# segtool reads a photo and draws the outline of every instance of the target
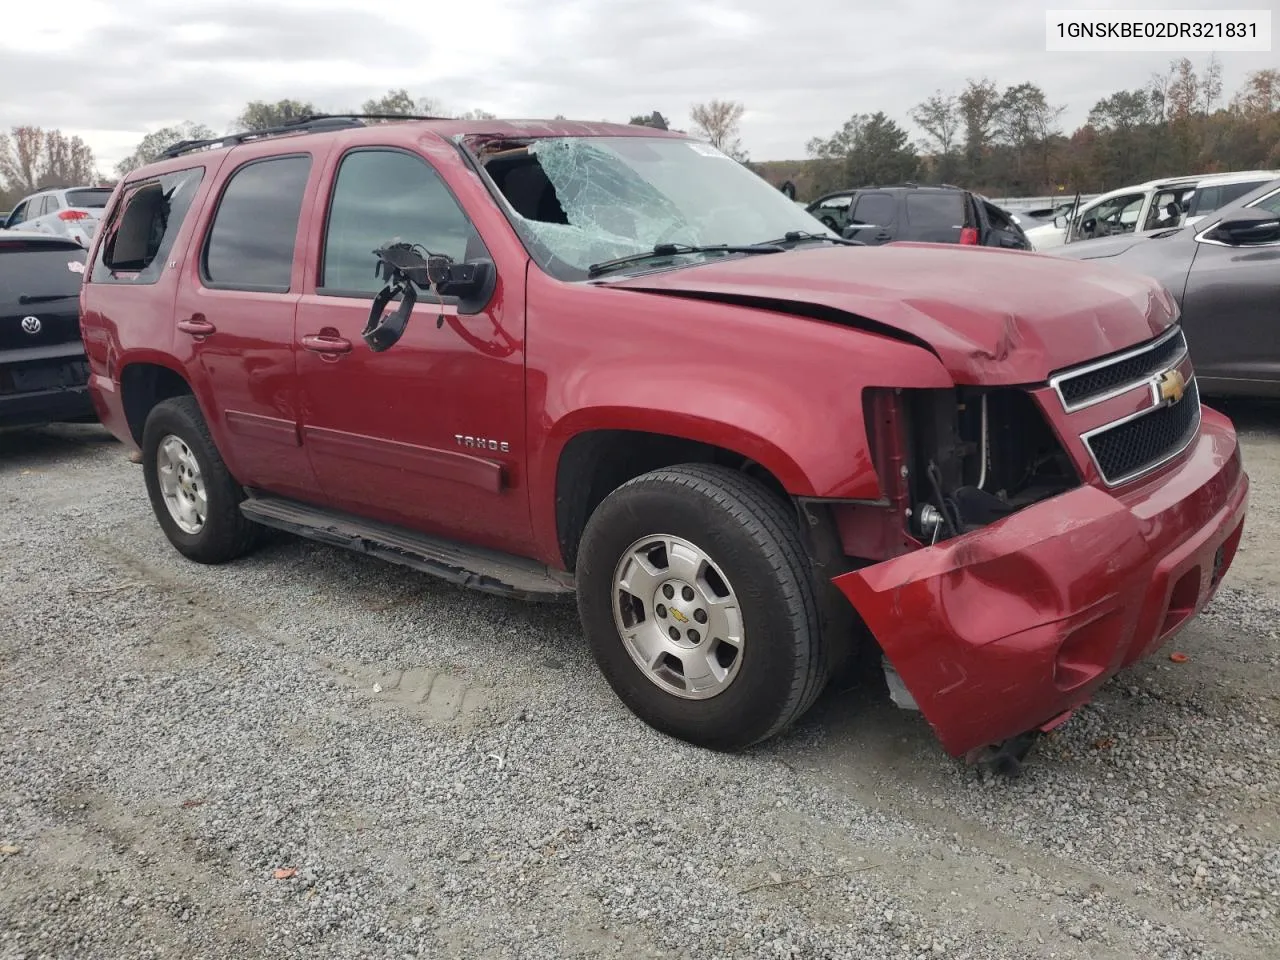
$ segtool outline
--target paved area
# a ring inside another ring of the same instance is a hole
[[[1280,532],[1280,405],[1233,404],[1255,489],[1246,541],[1221,597],[1175,644],[1187,662],[1158,657],[1115,679],[1094,703],[1042,744],[1023,779],[988,781],[946,757],[920,719],[861,689],[832,689],[793,733],[742,756],[713,755],[658,736],[628,714],[595,672],[570,609],[537,608],[465,592],[408,571],[283,536],[239,564],[203,569],[170,549],[150,513],[139,468],[97,428],[54,428],[0,439],[0,958],[635,957],[1275,958],[1280,952],[1280,570],[1274,545]]]

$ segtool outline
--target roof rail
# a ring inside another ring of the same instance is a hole
[[[221,137],[199,140],[186,140],[172,145],[157,156],[156,160],[168,159],[204,149],[216,147],[231,147],[250,141],[293,134],[314,133],[365,126],[363,120],[398,120],[402,121],[443,119],[435,116],[390,114],[316,114],[302,116],[275,127],[245,131]]]

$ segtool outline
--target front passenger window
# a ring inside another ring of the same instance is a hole
[[[437,173],[421,158],[395,149],[356,149],[342,160],[336,179],[329,210],[318,292],[334,295],[377,294],[384,282],[375,275],[376,259],[372,251],[390,242],[419,244],[431,253],[446,255],[459,262],[488,255],[472,223]]]
[[[878,226],[886,226],[893,223],[896,217],[896,202],[890,194],[864,194],[858,201],[851,220],[854,224],[862,224]]]

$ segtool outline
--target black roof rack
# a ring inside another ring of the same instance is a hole
[[[235,146],[249,141],[293,134],[314,133],[365,126],[363,120],[407,121],[444,119],[436,116],[391,114],[318,114],[301,116],[276,127],[247,131],[210,139],[182,141],[171,146],[157,156],[156,160],[168,159],[207,148]]]
[[[946,183],[930,184],[923,184],[913,181],[905,181],[901,183],[889,184],[880,184],[872,186],[861,187],[857,189],[868,190],[907,189],[938,189],[965,190],[965,188]]]

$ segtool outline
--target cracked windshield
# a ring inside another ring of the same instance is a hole
[[[564,279],[582,278],[591,265],[622,256],[651,252],[659,243],[698,246],[759,244],[782,239],[789,231],[832,235],[816,220],[769,183],[709,144],[672,139],[616,137],[598,138],[542,138],[516,150],[504,151],[486,163],[486,169],[517,214],[517,225],[544,268]],[[688,263],[721,254],[695,253],[676,258]],[[635,268],[650,269],[656,261],[646,261]]]

